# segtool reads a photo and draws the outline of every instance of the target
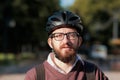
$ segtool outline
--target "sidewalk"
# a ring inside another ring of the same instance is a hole
[[[7,75],[3,74],[5,75],[0,75],[0,80],[24,80],[24,78],[25,74],[5,74]]]
[[[105,74],[109,79],[110,80],[120,80],[120,70],[119,72],[111,71],[107,71],[109,72],[105,72]]]

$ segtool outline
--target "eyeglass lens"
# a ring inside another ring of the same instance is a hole
[[[58,41],[63,40],[65,35],[67,35],[65,36],[69,39],[76,39],[78,37],[79,33],[75,32],[70,32],[68,33],[55,33],[51,35],[51,38],[53,38]]]

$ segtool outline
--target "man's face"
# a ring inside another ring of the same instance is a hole
[[[66,63],[70,61],[75,57],[77,49],[78,49],[81,44],[82,40],[82,38],[80,37],[78,37],[77,32],[75,29],[69,28],[59,28],[61,29],[56,29],[55,32],[54,30],[52,34],[56,34],[52,36],[54,37],[48,39],[48,43],[50,47],[54,50],[55,53],[57,58],[62,61]],[[59,33],[68,34],[63,36],[65,37],[61,40],[57,40],[55,39],[61,36],[60,34],[59,36]],[[76,36],[75,34],[76,32]]]

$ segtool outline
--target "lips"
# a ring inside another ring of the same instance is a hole
[[[65,49],[67,50],[70,49],[68,50],[73,49],[72,47],[68,46],[66,47],[62,47],[62,49]]]
[[[63,45],[62,44],[61,49],[70,49],[68,50],[73,49],[73,47],[69,45]]]
[[[70,46],[62,46],[62,48],[73,48]]]

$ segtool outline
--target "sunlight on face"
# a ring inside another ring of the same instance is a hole
[[[56,55],[56,57],[62,61],[67,62],[69,62],[71,59],[72,61],[72,59],[76,54],[76,52],[81,43],[81,39],[80,41],[77,35],[76,39],[73,39],[71,40],[65,36],[64,35],[64,39],[60,41],[57,41],[53,38],[49,40],[51,41],[48,42],[51,47],[54,51]],[[78,32],[74,29],[68,28],[61,28],[56,30],[52,33],[65,33],[74,32]]]

